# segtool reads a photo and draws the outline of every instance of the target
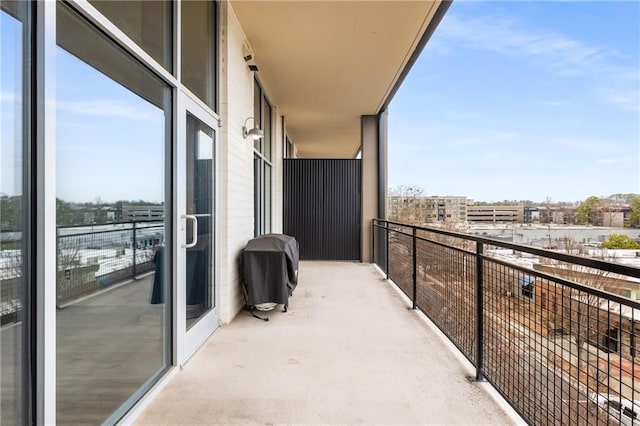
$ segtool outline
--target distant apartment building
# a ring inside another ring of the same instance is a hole
[[[524,207],[523,211],[524,215],[524,223],[535,223],[540,222],[540,208],[538,207]]]
[[[499,206],[495,205],[467,205],[466,210],[467,221],[470,223],[523,223],[524,219],[524,205]]]
[[[162,220],[164,217],[164,205],[137,205],[123,204],[121,210],[121,221],[126,222],[152,220]]]
[[[555,204],[550,206],[536,207],[539,211],[539,222],[544,223],[565,224],[574,224],[576,220],[576,207],[564,204]],[[529,221],[524,223],[530,223]]]
[[[610,211],[608,212],[602,212],[601,217],[601,222],[596,224],[600,226],[611,227],[617,227],[621,228],[624,227],[625,219],[625,215],[623,211]]]
[[[462,196],[428,196],[418,197],[388,196],[388,210],[390,219],[422,224],[445,222],[462,223],[466,221],[466,216],[467,198]]]

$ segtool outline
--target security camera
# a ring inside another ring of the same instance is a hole
[[[242,58],[246,61],[244,62],[247,62],[252,59],[252,55],[251,54],[247,54],[247,55]]]

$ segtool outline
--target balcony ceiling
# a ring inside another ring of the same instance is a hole
[[[378,114],[430,22],[440,2],[436,1],[250,1],[232,1],[232,6],[244,30],[259,69],[258,76],[270,98],[285,117],[288,134],[297,147],[299,156],[315,158],[353,158],[360,146],[360,115]]]

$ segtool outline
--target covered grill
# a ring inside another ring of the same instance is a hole
[[[243,254],[244,283],[248,306],[256,306],[268,303],[284,304],[286,309],[288,305],[288,299],[292,294],[297,284],[297,279],[299,255],[299,248],[297,240],[290,236],[279,234],[267,234],[251,240],[246,244]]]

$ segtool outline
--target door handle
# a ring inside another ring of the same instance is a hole
[[[194,247],[197,243],[198,239],[197,225],[198,221],[196,216],[192,215],[189,215],[185,214],[180,217],[186,220],[192,220],[193,222],[192,235],[193,238],[191,243],[186,243],[186,242],[182,244],[182,248],[190,248]]]

